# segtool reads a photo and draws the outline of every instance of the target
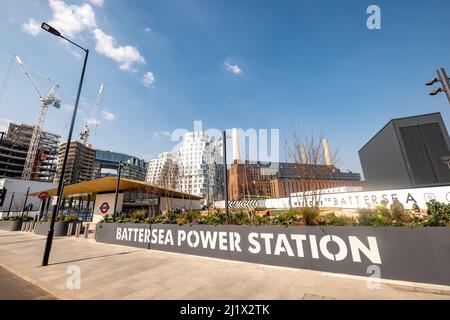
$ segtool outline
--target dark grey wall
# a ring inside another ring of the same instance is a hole
[[[373,137],[371,141],[359,151],[359,155],[365,179],[367,182],[367,187],[372,190],[378,190],[396,188],[410,188],[411,184],[406,166],[400,147],[393,124],[389,123],[386,127]]]
[[[422,187],[450,184],[450,171],[448,167],[440,158],[445,155],[450,155],[450,138],[440,113],[429,114],[392,120],[371,139],[359,152],[360,159],[367,185],[370,190]]]
[[[172,252],[264,264],[371,277],[374,268],[379,270],[381,278],[446,285],[450,285],[450,228],[426,228],[388,227],[375,228],[367,227],[323,227],[241,226],[223,225],[219,226],[199,225],[188,226],[168,225],[116,224],[98,224],[97,241],[100,242]],[[192,232],[191,243],[196,241],[195,233],[201,236],[223,233],[227,240],[238,234],[240,251],[226,242],[226,249],[221,250],[216,242],[216,248],[205,246],[202,240],[194,247],[185,240],[178,243],[178,238],[182,239],[182,234],[188,235]],[[360,252],[360,261],[355,260],[354,253],[350,244],[350,237],[356,237],[364,246],[369,247],[370,241],[375,242],[379,260],[374,259],[375,255],[366,255]],[[286,238],[295,255],[290,255],[286,252],[275,253],[277,239]],[[261,247],[259,252],[251,252],[248,248],[255,248],[248,238],[251,233],[258,235],[257,241]],[[325,254],[319,243],[329,235],[332,240],[326,247],[332,255],[332,259]],[[297,245],[292,236],[304,236],[306,241],[302,241],[303,256],[298,254]],[[334,259],[340,251],[338,244],[339,238],[348,251],[343,259]],[[263,233],[272,236],[270,254],[265,251],[265,241],[262,237]],[[317,243],[317,255],[315,258],[312,242],[310,236],[315,236]],[[117,239],[117,235],[124,234],[125,240]],[[172,242],[168,241],[167,235],[170,231]],[[151,234],[146,241],[145,231]]]

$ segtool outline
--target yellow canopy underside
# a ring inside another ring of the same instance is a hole
[[[63,193],[64,196],[90,194],[106,193],[111,192],[111,193],[116,192],[117,178],[113,177],[107,177],[65,186]],[[121,191],[134,191],[151,194],[160,195],[166,197],[184,199],[200,200],[204,198],[160,187],[154,186],[146,182],[125,179],[121,179],[119,189]],[[45,190],[41,192],[47,192],[51,196],[56,196],[57,190],[56,188],[54,189]],[[40,192],[32,194],[32,196],[37,196]]]

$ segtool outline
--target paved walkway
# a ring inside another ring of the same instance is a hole
[[[56,298],[50,294],[49,294],[40,288],[21,278],[12,273],[9,272],[3,268],[0,267],[0,300],[55,300]]]
[[[362,278],[337,276],[314,271],[265,266],[260,265],[138,249],[97,243],[93,239],[55,238],[49,266],[44,268],[40,266],[46,238],[27,233],[0,231],[0,266],[61,299],[253,299],[257,300],[276,299],[450,299],[450,287],[434,286],[430,285],[381,283],[379,289],[368,289],[366,280]],[[72,283],[73,276],[70,272],[79,268],[81,272],[81,289],[69,289],[67,285]],[[0,286],[3,292],[5,286],[0,282]]]

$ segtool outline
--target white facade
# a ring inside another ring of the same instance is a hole
[[[160,154],[157,158],[150,161],[146,180],[152,184],[162,187],[173,188],[179,191],[201,197],[210,201],[220,200],[223,199],[223,158],[221,154],[221,146],[215,142],[204,132],[194,132],[186,133],[179,149],[174,152]]]
[[[178,168],[176,156],[173,153],[167,152],[161,154],[155,159],[153,159],[149,162],[146,180],[152,184],[158,186],[171,189],[176,189],[176,181],[178,172]]]
[[[0,189],[6,188],[6,195],[2,206],[0,206],[0,218],[2,214],[6,215],[11,204],[11,215],[16,215],[22,212],[23,208],[24,208],[27,191],[30,187],[29,194],[36,193],[42,191],[56,188],[57,184],[53,183],[39,182],[36,181],[20,180],[8,178],[0,179]],[[33,211],[39,210],[41,202],[38,197],[28,196],[27,205],[33,204]],[[12,196],[14,192],[14,199]]]
[[[222,174],[220,168],[223,163],[223,159],[221,155],[219,145],[210,139],[206,133],[200,132],[192,132],[185,134],[183,142],[178,152],[179,176],[177,180],[177,189],[183,192],[199,196],[212,201],[223,193],[220,191],[223,189],[221,181]]]

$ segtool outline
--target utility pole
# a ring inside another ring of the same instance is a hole
[[[225,211],[227,215],[229,212],[228,193],[228,184],[227,165],[227,149],[226,147],[227,135],[225,130],[223,133],[223,148],[224,168],[224,189],[225,207]]]
[[[429,81],[425,84],[428,86],[434,85],[435,83],[439,82],[441,83],[441,87],[436,88],[429,94],[433,96],[436,95],[441,92],[445,92],[446,96],[450,105],[450,86],[449,79],[444,68],[440,67],[437,71],[437,77],[434,77]]]

